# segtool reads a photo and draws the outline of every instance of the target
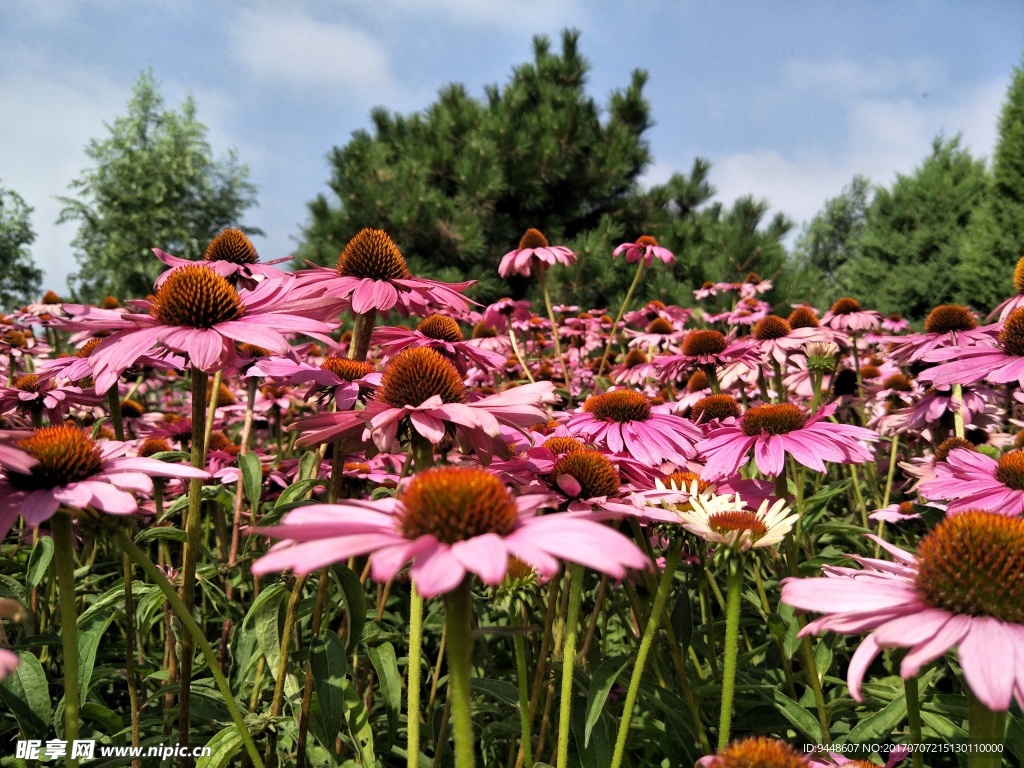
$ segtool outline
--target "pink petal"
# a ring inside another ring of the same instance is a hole
[[[486,585],[493,586],[500,584],[508,570],[508,552],[501,538],[492,532],[452,544],[451,551],[465,568],[469,571],[477,574]]]
[[[992,711],[1002,712],[1009,709],[1015,682],[1014,675],[1008,668],[1008,660],[1013,660],[1015,652],[1015,639],[1007,626],[997,619],[989,617],[974,617],[966,636],[959,642],[959,658],[966,682],[979,701]]]

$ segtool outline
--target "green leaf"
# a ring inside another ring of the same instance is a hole
[[[484,678],[471,678],[470,682],[471,688],[488,693],[514,707],[518,708],[519,700],[518,688],[514,685],[506,681],[496,680]]]
[[[85,701],[88,695],[97,653],[102,637],[112,621],[115,613],[112,611],[80,617],[78,625],[79,687],[81,701]]]
[[[345,711],[345,687],[348,673],[347,651],[335,633],[328,631],[312,641],[309,658],[310,668],[324,731],[322,741],[325,747],[333,751],[335,739],[340,731]]]
[[[368,655],[376,671],[381,687],[388,724],[388,740],[389,744],[395,741],[401,708],[402,686],[394,646],[388,641],[368,649]]]
[[[346,609],[346,648],[348,653],[352,653],[362,637],[366,621],[367,606],[365,590],[354,571],[345,564],[338,563],[331,566],[331,572],[337,578],[345,600]]]
[[[813,743],[822,743],[821,729],[815,717],[805,708],[792,700],[779,689],[770,689],[766,690],[762,688],[757,691],[764,699],[773,705],[775,709],[799,731]]]
[[[188,539],[185,531],[173,526],[146,527],[135,536],[136,543],[140,544],[155,540],[171,540],[184,543]]]
[[[584,736],[584,747],[589,746],[591,735],[594,727],[601,715],[609,693],[619,675],[632,658],[627,656],[607,659],[598,667],[592,679],[587,700]]]
[[[857,743],[875,741],[891,734],[907,715],[907,708],[905,696],[899,696],[877,712],[859,720],[843,741]]]
[[[681,589],[672,610],[669,620],[679,646],[679,651],[684,657],[692,641],[693,629],[692,607],[688,590]]]
[[[255,453],[250,452],[238,456],[238,461],[242,471],[245,493],[251,509],[257,511],[259,507],[263,477],[261,464],[258,457]]]
[[[48,536],[39,539],[33,549],[28,563],[26,581],[29,589],[36,587],[41,583],[53,556],[54,548],[53,539]]]
[[[311,479],[300,480],[290,486],[282,492],[274,506],[274,510],[292,505],[298,502],[304,501],[306,496],[312,488],[321,485],[326,485],[326,481],[316,478]]]
[[[241,736],[238,731],[237,726],[231,725],[215,734],[205,746],[210,749],[210,754],[199,759],[196,764],[196,768],[225,768],[232,763],[233,758],[241,750],[243,743]]]
[[[14,716],[26,738],[45,738],[49,735],[52,718],[52,708],[46,675],[37,657],[27,651],[16,651],[21,662],[10,675],[0,683],[0,699]]]
[[[279,611],[280,605],[289,591],[285,584],[279,582],[265,588],[256,599],[243,621],[243,627],[253,626],[259,649],[266,659],[267,667],[276,681],[278,661],[280,656]]]
[[[377,764],[374,750],[373,735],[369,722],[369,716],[357,689],[350,679],[346,678],[344,682],[344,694],[349,731],[354,742],[362,764],[367,768],[374,768]]]
[[[90,720],[102,726],[102,731],[109,735],[113,735],[117,734],[125,729],[125,723],[118,714],[104,706],[92,701],[82,703],[80,710],[80,715],[83,720]]]
[[[318,452],[313,450],[307,450],[300,459],[299,464],[299,478],[302,480],[307,480],[312,478],[317,466],[319,462]]]

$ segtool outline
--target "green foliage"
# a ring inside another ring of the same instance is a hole
[[[986,177],[983,163],[961,148],[958,136],[950,140],[935,138],[930,156],[910,175],[899,175],[891,189],[878,188],[867,212],[867,220],[850,252],[852,257],[836,268],[836,289],[861,301],[864,306],[886,313],[899,313],[911,320],[922,320],[935,305],[956,302],[962,295],[955,278],[961,255],[960,244],[976,210],[985,198]]]
[[[79,300],[99,301],[108,294],[123,299],[150,294],[154,280],[164,266],[149,251],[155,246],[184,258],[199,258],[209,240],[223,227],[238,225],[244,211],[255,203],[255,188],[248,180],[248,167],[238,163],[234,149],[224,159],[215,160],[206,136],[206,128],[197,118],[197,105],[190,95],[178,110],[167,109],[151,72],[144,72],[134,86],[126,116],[115,119],[106,138],[91,140],[85,150],[93,165],[69,185],[75,196],[60,199],[64,204],[58,222],[80,221],[73,244],[81,270],[69,279],[74,293]]]
[[[27,205],[22,197],[12,190],[0,186],[0,309],[11,310],[36,300],[41,290],[42,272],[35,266],[28,248],[36,236],[31,226],[30,215],[33,209]]]
[[[999,136],[992,163],[989,192],[984,203],[973,218],[963,242],[963,256],[957,274],[962,300],[980,308],[989,308],[998,303],[1013,291],[1012,277],[1015,263],[1024,255],[1024,68],[1016,67],[999,122]]]
[[[447,279],[475,279],[481,282],[475,298],[486,302],[508,292],[521,295],[527,283],[502,284],[495,273],[502,254],[515,247],[526,228],[537,227],[558,245],[596,228],[609,216],[616,217],[651,157],[642,135],[650,125],[649,108],[642,92],[647,74],[634,70],[629,86],[611,94],[604,121],[595,102],[583,92],[588,65],[577,50],[578,32],[565,31],[560,55],[552,52],[547,38],[534,38],[534,62],[517,67],[505,87],[488,86],[483,102],[469,96],[461,84],[448,85],[426,111],[403,117],[378,108],[371,113],[375,132],[357,131],[345,147],[333,149],[331,186],[337,203],[322,195],[309,204],[311,220],[297,258],[332,265],[344,244],[364,226],[386,229],[406,256],[415,272]]]

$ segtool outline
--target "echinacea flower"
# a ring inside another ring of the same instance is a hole
[[[756,511],[751,510],[738,493],[719,495],[699,492],[696,480],[691,487],[687,506],[677,508],[676,512],[684,528],[708,542],[722,545],[729,550],[744,552],[752,548],[761,548],[779,544],[792,529],[797,519],[783,499],[777,499],[771,506],[768,499],[763,500]]]
[[[113,441],[95,441],[84,431],[72,424],[39,428],[16,444],[37,462],[25,473],[20,465],[10,465],[0,456],[3,472],[0,476],[0,539],[8,532],[18,516],[22,516],[30,527],[37,525],[53,516],[61,505],[80,510],[90,508],[100,512],[119,515],[133,514],[139,508],[135,494],[152,492],[152,477],[177,478],[209,478],[206,472],[186,466],[171,464],[155,459],[126,456],[129,444]]]
[[[683,465],[697,454],[693,446],[703,435],[689,420],[654,410],[648,397],[634,390],[620,389],[589,397],[578,410],[571,415],[566,426],[571,434],[616,453],[624,452],[651,468],[668,461]]]
[[[160,346],[186,355],[191,365],[208,373],[232,364],[235,357],[235,342],[249,343],[282,355],[291,349],[285,333],[323,334],[331,330],[332,325],[304,316],[303,311],[320,311],[318,302],[298,300],[291,295],[290,286],[283,280],[264,280],[252,291],[238,291],[224,278],[205,265],[191,264],[173,269],[158,290],[153,302],[138,302],[147,312],[143,314],[126,313],[113,317],[83,311],[65,327],[87,330],[115,330],[97,346],[89,357],[95,371],[96,392],[104,392],[115,383],[120,375],[153,347]]]
[[[653,236],[643,235],[634,242],[623,243],[615,248],[612,255],[613,259],[624,253],[627,263],[635,263],[643,261],[645,267],[652,266],[654,259],[658,258],[666,264],[673,264],[675,260],[674,254],[666,248],[659,246],[657,241]]]
[[[556,264],[571,266],[576,263],[576,254],[566,246],[551,246],[547,238],[537,229],[529,227],[522,237],[517,248],[507,253],[502,257],[498,269],[499,277],[506,278],[512,275],[530,276],[532,270],[543,271]]]
[[[380,385],[381,374],[375,372],[371,364],[346,358],[332,356],[326,358],[317,366],[280,357],[263,359],[249,367],[247,376],[262,376],[290,385],[304,384],[308,383],[312,385],[304,397],[308,400],[316,391],[332,390],[337,410],[349,410],[361,394],[366,395]]]
[[[348,242],[333,268],[314,267],[296,273],[296,289],[308,295],[325,297],[339,303],[341,309],[349,307],[357,314],[364,314],[372,310],[387,313],[394,308],[403,316],[414,314],[422,315],[441,309],[459,313],[465,312],[471,302],[461,294],[476,281],[470,281],[450,284],[413,276],[408,268],[404,256],[384,230],[364,228]]]
[[[799,609],[826,614],[808,625],[800,634],[818,634],[829,630],[848,635],[869,632],[851,658],[847,681],[854,700],[862,701],[861,682],[869,666],[883,648],[907,648],[899,673],[905,678],[917,675],[922,667],[956,647],[966,683],[977,699],[991,711],[1007,711],[1013,698],[1024,704],[1024,519],[983,511],[969,511],[945,518],[920,542],[917,556],[871,536],[896,562],[853,556],[862,568],[825,567],[825,578],[787,578],[782,585],[781,601]]]
[[[809,768],[810,763],[807,757],[782,741],[764,736],[754,736],[730,742],[715,755],[706,756],[697,761],[695,768]]]
[[[1019,308],[1024,308],[1024,255],[1018,261],[1015,267],[1013,275],[1013,286],[1015,291],[1014,295],[997,305],[987,317],[985,321],[990,321],[998,315],[998,320],[1003,321],[1015,310]]]
[[[397,497],[332,505],[310,505],[291,511],[277,527],[251,529],[255,533],[283,540],[251,566],[256,575],[287,568],[304,575],[328,564],[369,554],[373,578],[382,583],[392,579],[411,561],[410,576],[420,594],[430,599],[458,588],[467,574],[476,574],[486,585],[497,586],[506,576],[512,556],[530,565],[544,578],[558,572],[560,559],[580,564],[619,579],[630,569],[648,569],[648,558],[627,537],[585,516],[560,514],[536,515],[544,497],[530,496],[513,497],[496,475],[482,468],[442,467],[418,473]]]
[[[291,260],[289,256],[267,262],[261,262],[260,257],[249,237],[242,230],[235,228],[224,228],[210,242],[203,255],[203,262],[221,276],[226,278],[233,284],[249,289],[255,288],[258,283],[266,279],[282,278],[289,274],[272,265]],[[174,268],[196,264],[197,262],[171,255],[158,248],[153,248],[154,255],[173,269],[163,273],[155,283],[158,288],[172,272]]]
[[[923,334],[913,334],[897,337],[881,337],[881,341],[891,343],[888,355],[891,360],[905,366],[924,358],[935,350],[947,347],[970,346],[976,345],[991,346],[993,341],[994,326],[978,327],[973,314],[968,308],[957,305],[941,305],[931,310],[925,321]]]
[[[884,522],[892,524],[899,524],[922,518],[921,514],[915,510],[914,505],[910,502],[905,501],[903,502],[890,504],[887,506],[876,510],[869,514],[869,519],[878,522]]]
[[[752,342],[745,340],[733,340],[716,330],[692,330],[683,338],[681,354],[660,356],[653,361],[654,368],[663,382],[673,381],[696,365],[710,369],[738,362],[755,367],[759,361],[759,352]]]
[[[458,322],[451,317],[435,314],[425,317],[414,329],[385,326],[375,328],[371,337],[371,345],[380,346],[380,358],[392,357],[407,348],[425,346],[436,350],[451,360],[461,374],[466,374],[473,366],[485,371],[499,369],[505,364],[505,355],[466,342]]]
[[[881,314],[875,311],[863,310],[859,302],[851,297],[844,297],[836,301],[831,308],[821,319],[821,324],[833,329],[853,333],[876,329],[881,321]]]
[[[919,374],[919,379],[932,382],[936,385],[971,384],[983,379],[996,385],[1016,381],[1024,387],[1024,307],[1012,311],[1003,322],[996,346],[981,345],[949,347],[935,350],[924,356],[925,361],[942,363]]]
[[[83,392],[81,388],[70,384],[66,381],[42,377],[34,372],[16,378],[10,387],[0,387],[0,414],[14,411],[37,418],[45,414],[50,424],[59,424],[72,406],[86,407],[99,404],[100,400],[96,395]]]
[[[777,476],[784,471],[786,454],[790,455],[799,463],[818,472],[826,472],[824,461],[839,463],[861,463],[871,459],[873,453],[861,443],[878,441],[878,434],[871,430],[847,424],[832,423],[824,421],[836,411],[837,403],[831,403],[809,417],[798,406],[788,403],[758,405],[750,409],[735,424],[725,424],[711,431],[707,438],[696,446],[708,463],[701,477],[714,478],[734,474],[747,460],[752,448],[756,466],[764,475]]]
[[[944,462],[937,462],[934,466],[936,477],[919,485],[918,492],[931,501],[947,500],[947,513],[955,513],[973,509],[987,510],[1007,515],[1024,515],[1024,451],[1014,450],[1005,453],[996,460],[980,452],[961,449],[954,449],[949,452]]]

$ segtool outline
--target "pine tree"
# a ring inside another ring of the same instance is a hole
[[[1015,264],[1024,254],[1024,68],[1016,66],[1000,118],[999,135],[991,167],[991,179],[986,200],[975,215],[963,241],[963,260],[957,272],[961,301],[983,309],[991,308],[1013,291],[1012,278]]]
[[[215,161],[206,137],[206,128],[197,118],[197,105],[190,95],[178,110],[167,109],[151,72],[144,72],[134,86],[126,116],[115,119],[105,140],[91,140],[85,151],[94,165],[69,185],[76,197],[60,198],[64,204],[58,223],[75,220],[81,223],[73,243],[81,270],[69,279],[77,299],[98,301],[108,294],[123,299],[148,295],[163,265],[149,250],[155,246],[184,258],[199,258],[209,241],[221,228],[238,225],[244,211],[255,203],[255,187],[247,181],[248,167],[239,163],[233,150],[223,159]]]
[[[38,298],[41,289],[42,273],[35,265],[28,248],[35,239],[36,235],[31,226],[30,217],[33,209],[27,205],[22,197],[12,190],[0,186],[0,309],[9,310],[22,306]]]
[[[881,188],[876,190],[855,254],[836,270],[837,290],[857,298],[866,307],[886,313],[899,313],[911,320],[922,320],[935,305],[954,302],[959,293],[955,278],[960,259],[960,243],[974,213],[985,198],[986,180],[984,165],[960,146],[960,136],[947,141],[940,136],[933,143],[932,152],[912,174],[898,176],[891,189]]]

